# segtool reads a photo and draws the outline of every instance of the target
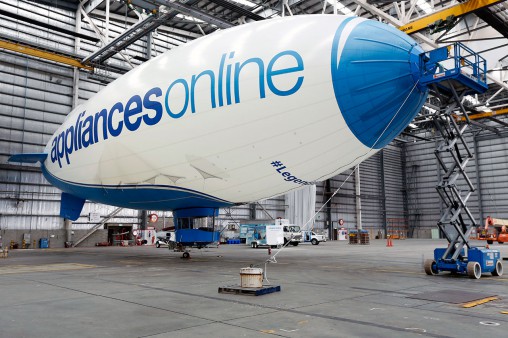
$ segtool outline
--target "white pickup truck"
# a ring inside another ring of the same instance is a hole
[[[326,242],[326,237],[323,235],[317,234],[314,232],[309,230],[307,231],[302,231],[303,241],[306,242],[310,242],[314,245],[318,245],[321,242]]]
[[[323,235],[317,234],[313,232],[311,232],[311,242],[313,245],[317,245],[321,242],[326,242],[326,237]]]
[[[296,246],[302,241],[302,234],[299,226],[289,225],[285,225],[284,227],[283,225],[284,240],[284,244],[285,244],[289,241],[291,245]]]

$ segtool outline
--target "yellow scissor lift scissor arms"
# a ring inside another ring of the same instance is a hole
[[[403,26],[399,27],[400,30],[408,34],[415,33],[424,29],[439,20],[444,20],[450,16],[459,17],[475,11],[481,8],[490,6],[505,0],[469,0],[469,1],[461,3],[425,16],[416,19]]]

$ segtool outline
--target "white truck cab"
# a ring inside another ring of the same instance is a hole
[[[295,225],[289,224],[289,220],[287,219],[278,218],[278,219],[274,220],[276,221],[276,225],[282,225],[283,227],[284,239],[284,245],[285,245],[289,242],[290,245],[297,246],[302,240],[302,233],[300,227]]]

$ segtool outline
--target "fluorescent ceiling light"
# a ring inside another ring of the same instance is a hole
[[[241,4],[248,7],[255,7],[258,5],[250,1],[246,0],[231,0],[236,3]]]
[[[425,0],[418,0],[416,4],[419,8],[425,12],[425,14],[430,14],[432,12],[432,8],[430,4]]]
[[[353,11],[348,8],[342,4],[338,1],[337,2],[337,10],[341,12],[346,15],[354,15]],[[334,1],[332,0],[327,0],[327,2],[333,6],[334,5]]]

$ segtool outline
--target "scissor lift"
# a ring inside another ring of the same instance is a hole
[[[466,274],[472,278],[479,279],[482,273],[491,273],[495,276],[502,275],[503,269],[499,250],[495,250],[484,247],[471,247],[469,240],[472,231],[477,225],[475,218],[467,206],[468,201],[475,189],[465,170],[468,163],[474,156],[463,135],[470,126],[470,121],[467,111],[463,105],[462,100],[464,96],[473,93],[484,93],[488,88],[486,81],[486,60],[459,42],[450,46],[441,48],[422,54],[420,60],[420,68],[423,73],[421,84],[427,85],[433,88],[441,103],[433,118],[434,123],[442,138],[435,151],[440,167],[444,172],[436,189],[446,208],[437,225],[449,243],[448,248],[435,248],[434,253],[434,259],[426,260],[424,264],[425,272],[429,275],[435,275],[442,271],[448,271],[452,273]],[[467,122],[459,126],[453,113],[459,109]],[[462,191],[457,185],[461,177],[468,187]],[[445,69],[442,64],[452,65],[451,69]]]

